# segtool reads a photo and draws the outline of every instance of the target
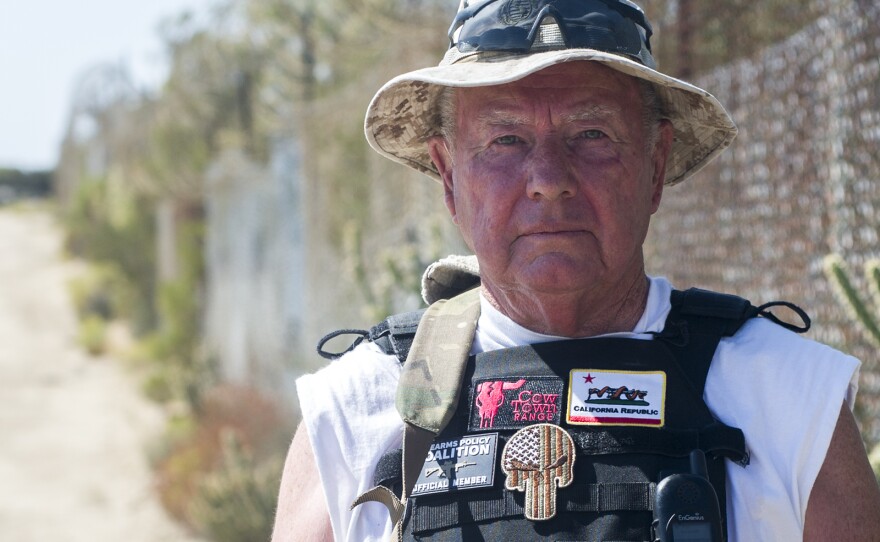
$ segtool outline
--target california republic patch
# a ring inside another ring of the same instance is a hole
[[[653,371],[645,372],[578,369],[570,372],[570,382],[567,415],[567,422],[576,425],[615,425],[661,427],[665,424],[665,409],[666,375],[664,371]]]
[[[471,408],[468,429],[472,431],[491,429],[517,429],[536,423],[544,423],[559,424],[561,419],[563,382],[559,377],[549,377],[524,376],[501,379],[485,379],[476,381],[471,391]]]

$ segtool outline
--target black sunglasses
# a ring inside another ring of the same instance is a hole
[[[651,53],[650,41],[653,31],[642,10],[629,0],[481,0],[459,11],[449,29],[450,48],[455,47],[462,53],[494,51],[527,52],[531,50],[544,19],[550,17],[556,21],[566,48],[587,48],[627,56],[653,69],[657,66]]]

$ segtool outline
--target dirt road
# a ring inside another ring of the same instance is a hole
[[[196,540],[168,518],[155,497],[145,454],[146,441],[159,435],[163,421],[157,408],[141,397],[136,383],[120,363],[110,359],[89,357],[76,344],[76,324],[66,285],[75,267],[60,258],[61,234],[46,211],[0,208],[0,540],[20,542],[155,542]]]

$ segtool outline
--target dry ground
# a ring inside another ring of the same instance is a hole
[[[155,542],[196,540],[167,517],[155,496],[144,449],[148,439],[157,437],[163,424],[161,412],[141,396],[134,378],[114,359],[89,357],[75,344],[77,326],[66,286],[76,267],[61,258],[61,234],[49,213],[38,208],[14,208],[0,208],[0,489],[0,540],[20,542],[44,541],[73,542]]]

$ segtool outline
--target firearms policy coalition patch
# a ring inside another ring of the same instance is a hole
[[[564,383],[561,378],[544,376],[517,376],[503,379],[484,379],[475,381],[471,393],[471,407],[468,427],[468,431],[484,431],[490,429],[517,429],[536,423],[560,424]]]
[[[498,432],[481,434],[467,435],[457,439],[436,441],[432,444],[411,494],[413,496],[485,487],[491,487],[494,483],[495,466]]]
[[[575,425],[612,425],[662,427],[665,423],[665,409],[666,375],[664,371],[652,371],[648,372],[577,369],[570,372],[570,379],[567,415],[567,423]]]

